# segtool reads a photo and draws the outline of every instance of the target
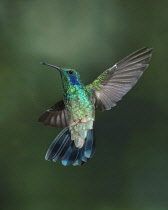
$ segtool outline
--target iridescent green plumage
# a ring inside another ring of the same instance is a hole
[[[89,90],[88,90],[82,85],[72,85],[64,95],[65,99],[65,105],[67,112],[69,120],[69,128],[71,132],[71,139],[74,140],[76,146],[80,148],[84,145],[84,141],[87,135],[87,131],[90,129],[93,129],[93,122],[95,119],[95,110],[93,100],[91,100],[90,96],[93,95],[93,91]]]
[[[92,129],[93,131],[93,125],[95,118],[95,109],[108,110],[115,106],[117,101],[119,101],[136,83],[143,73],[143,72],[148,66],[148,61],[150,60],[152,53],[152,49],[145,47],[133,53],[105,71],[90,84],[85,87],[80,80],[79,74],[74,69],[66,69],[43,63],[43,64],[51,66],[59,70],[61,76],[63,87],[63,92],[64,99],[52,107],[40,117],[39,121],[43,122],[46,125],[65,128],[63,132],[57,137],[51,145],[46,155],[46,159],[56,161],[61,158],[64,165],[74,164],[72,165],[80,165],[93,156],[95,149],[95,144]]]

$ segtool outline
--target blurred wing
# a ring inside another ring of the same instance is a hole
[[[63,100],[62,100],[58,102],[44,113],[39,119],[39,120],[37,121],[45,123],[44,124],[44,125],[48,125],[60,128],[63,128],[68,126],[68,119],[67,112],[65,108],[65,105]]]
[[[152,51],[153,49],[145,47],[131,54],[116,64],[112,67],[108,69],[100,75],[97,79],[93,81],[93,83],[86,86],[88,88],[92,89],[94,93],[94,95],[95,107],[100,109],[101,110],[108,110],[115,106],[117,101],[121,100],[124,95],[134,86],[143,73],[144,71],[148,66],[148,62],[150,59],[152,55]]]

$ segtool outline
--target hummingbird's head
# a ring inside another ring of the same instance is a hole
[[[78,72],[73,69],[63,68],[58,67],[47,63],[41,63],[43,62],[39,63],[45,65],[50,66],[56,69],[60,72],[61,76],[64,89],[68,89],[71,85],[82,85],[81,81],[80,80],[80,76]]]

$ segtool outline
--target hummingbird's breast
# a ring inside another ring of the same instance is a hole
[[[94,105],[90,96],[90,95],[84,87],[82,88],[81,88],[74,86],[68,91],[65,104],[66,104],[66,106],[68,114],[70,124],[74,123],[78,121],[83,121],[94,120],[95,116],[95,112]]]
[[[95,108],[92,99],[92,93],[87,91],[84,87],[80,87],[74,86],[67,92],[67,95],[65,101],[67,111],[69,120],[69,128],[71,132],[71,139],[74,140],[77,147],[82,147],[85,139],[87,135],[87,131],[90,129],[93,129],[93,122],[95,119]]]

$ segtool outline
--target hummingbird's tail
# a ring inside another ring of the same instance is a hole
[[[95,150],[95,141],[93,129],[92,130],[88,130],[86,140],[85,138],[85,142],[82,148],[79,148],[75,146],[74,141],[71,140],[71,135],[68,127],[62,130],[62,131],[54,140],[51,144],[45,156],[46,161],[47,160],[51,160],[55,162],[59,160],[61,160],[63,165],[67,166],[71,164],[75,166],[84,164],[89,159],[93,157]]]

